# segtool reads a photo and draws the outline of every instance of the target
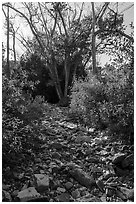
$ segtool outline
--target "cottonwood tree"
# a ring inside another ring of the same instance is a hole
[[[96,57],[97,53],[101,51],[101,47],[107,43],[107,39],[111,36],[123,36],[133,41],[132,37],[126,35],[123,31],[121,26],[123,22],[121,16],[112,11],[110,7],[110,3],[103,3],[97,8],[95,3],[92,3],[92,8],[89,15],[84,15],[84,3],[82,3],[80,9],[70,7],[70,4],[63,2],[57,2],[49,3],[45,2],[39,3],[41,2],[35,3],[31,2],[27,3],[22,3],[25,12],[22,12],[23,9],[18,9],[10,4],[6,3],[2,5],[12,9],[17,12],[20,16],[24,18],[28,24],[31,30],[35,40],[42,55],[46,59],[46,64],[48,68],[57,93],[60,100],[68,95],[68,89],[71,73],[73,73],[73,78],[76,74],[78,65],[82,64],[85,68],[87,64],[92,58],[92,69],[94,74],[97,74]],[[60,83],[57,67],[57,61],[63,62],[64,66],[64,74],[65,78],[64,93],[63,92]]]
[[[129,41],[130,44],[133,44],[134,40],[133,36],[129,35],[125,33],[125,27],[123,23],[124,23],[123,15],[121,12],[120,14],[117,7],[117,11],[111,7],[113,6],[109,4],[107,10],[106,15],[104,15],[100,18],[99,19],[96,25],[95,36],[97,36],[97,40],[102,40],[104,42],[100,44],[99,49],[100,47],[100,53],[103,49],[105,52],[105,48],[113,49],[118,47],[119,48],[117,44],[120,42],[120,44],[122,43],[122,39],[126,39],[124,40]],[[118,43],[114,43],[117,42],[118,40]]]
[[[10,63],[9,56],[11,50],[13,53],[14,63],[16,63],[17,59],[16,54],[17,56],[16,51],[16,46],[17,32],[19,28],[20,27],[16,27],[14,22],[15,18],[16,17],[10,14],[9,16],[9,10],[7,14],[6,12],[3,7],[2,10],[6,20],[5,23],[5,27],[7,31],[7,63],[9,68]],[[12,45],[9,43],[10,35],[12,38]],[[9,9],[8,6],[7,8]],[[9,70],[8,72],[10,72]],[[8,75],[10,75],[9,73]]]
[[[106,3],[102,5],[102,6],[98,8],[96,7],[96,3],[92,2],[92,27],[93,25],[92,34],[92,54],[91,52],[92,58],[92,62],[93,72],[94,74],[98,72],[96,65],[96,56],[99,52],[100,54],[104,53],[108,53],[110,55],[115,55],[115,51],[116,49],[116,54],[119,57],[123,58],[124,52],[126,53],[130,52],[132,53],[129,48],[133,46],[130,46],[134,43],[134,39],[132,35],[129,35],[125,33],[125,28],[123,24],[124,19],[123,18],[123,14],[118,11],[118,3],[116,3],[116,7],[116,9],[113,7],[115,4],[111,3]],[[123,44],[120,48],[120,46],[122,43],[123,40],[124,47]],[[119,49],[122,50],[122,53],[119,52]]]
[[[57,94],[58,92],[59,99],[63,98],[63,94],[60,86],[59,79],[56,67],[56,61],[54,49],[54,44],[53,39],[55,34],[59,32],[59,33],[62,37],[64,35],[64,59],[65,81],[65,85],[64,96],[67,96],[68,84],[69,79],[70,69],[69,63],[71,56],[70,57],[73,47],[69,47],[69,43],[71,46],[72,44],[75,39],[70,39],[71,35],[69,35],[69,34],[71,23],[69,18],[69,30],[64,20],[64,10],[66,9],[67,5],[62,3],[52,3],[52,9],[48,8],[46,3],[40,3],[36,4],[30,3],[23,3],[24,6],[27,11],[27,14],[25,14],[11,5],[9,4],[3,4],[3,6],[5,6],[9,7],[15,11],[25,19],[30,27],[35,39],[36,39],[38,43],[42,53],[44,57],[47,56],[46,61],[51,74],[52,79],[56,88]],[[80,22],[81,14],[82,12],[82,7],[78,18],[77,19],[78,25]],[[73,21],[76,20],[77,10],[73,15]],[[83,32],[82,31],[77,37],[78,40]],[[59,27],[56,29],[57,25]],[[77,29],[75,26],[75,30]]]
[[[10,29],[10,25],[9,12],[9,7],[7,7],[7,12],[4,11],[4,8],[3,10],[6,20],[6,26],[7,40],[7,62],[5,67],[5,71],[8,79],[10,79],[10,69],[9,54],[9,49],[10,51],[9,44],[9,34],[10,30],[8,29]]]
[[[62,93],[59,82],[56,69],[55,57],[52,48],[52,39],[54,32],[55,29],[51,29],[53,30],[50,32],[47,26],[47,23],[44,17],[43,12],[45,12],[42,7],[40,3],[36,4],[30,3],[32,2],[27,3],[23,2],[25,3],[22,3],[25,9],[25,13],[11,5],[12,4],[3,4],[3,6],[7,6],[7,7],[12,9],[18,13],[19,15],[25,19],[30,27],[31,30],[40,47],[42,55],[46,55],[46,49],[47,49],[50,56],[51,56],[49,62],[48,60],[47,64],[56,88],[56,90],[60,99],[62,98]],[[56,23],[55,21],[53,26],[54,28],[56,27]],[[44,28],[44,33],[42,33],[42,31]],[[43,41],[43,38],[45,38],[47,39]]]

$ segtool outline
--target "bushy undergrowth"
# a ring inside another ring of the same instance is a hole
[[[12,72],[11,78],[10,80],[6,78],[6,77],[3,73],[3,87],[2,92],[3,90],[2,103],[3,112],[2,119],[3,119],[2,124],[3,137],[2,144],[3,152],[2,150],[3,156],[3,164],[5,165],[6,162],[8,162],[13,159],[14,161],[15,155],[19,155],[22,151],[27,150],[31,150],[32,148],[32,142],[36,136],[38,137],[35,132],[34,127],[40,120],[39,120],[43,115],[45,111],[43,99],[41,97],[37,97],[32,101],[31,97],[30,95],[23,92],[22,88],[25,83],[27,83],[27,77],[24,72],[24,74],[18,73],[14,70],[14,75]]]
[[[84,80],[76,80],[72,89],[70,109],[70,116],[72,116],[76,122],[78,122],[89,127],[102,128],[102,129],[107,128],[112,135],[117,135],[124,139],[133,141],[133,116],[134,112],[133,95],[133,80],[132,75],[128,74],[123,74],[121,69],[114,72],[112,70],[112,74],[108,73],[104,74],[99,77],[89,74],[87,79],[83,81]]]

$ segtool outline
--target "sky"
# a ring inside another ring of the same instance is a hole
[[[133,2],[119,2],[118,5],[118,9],[119,13],[123,13],[124,15],[124,23],[127,27],[125,32],[128,34],[131,32],[129,24],[134,21],[134,6],[132,6]],[[15,22],[15,27],[18,28],[19,26],[18,32],[20,32],[22,33],[24,37],[29,36],[31,37],[32,35],[30,30],[28,26],[23,22],[21,18],[18,18]],[[96,59],[100,61],[102,66],[108,61],[109,61],[110,57],[104,54],[100,56]],[[25,50],[21,44],[20,45],[19,41],[16,41],[16,46],[17,52],[19,55],[23,54],[23,53]],[[85,12],[90,12],[91,6],[90,2],[85,2],[86,6]],[[2,40],[5,44],[6,42],[6,40],[5,29],[2,29]],[[5,18],[3,14],[2,15],[2,27],[5,20]],[[12,39],[10,39],[10,43],[12,46]],[[13,15],[13,13],[10,9],[10,14]],[[114,7],[116,11],[117,5],[117,4]],[[97,4],[102,3],[102,2],[98,1]],[[115,1],[111,3],[114,4],[115,4]],[[71,4],[75,3],[76,2],[71,2]],[[80,5],[82,2],[77,3]]]

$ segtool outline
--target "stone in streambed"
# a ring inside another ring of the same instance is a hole
[[[58,203],[59,202],[70,202],[70,194],[68,193],[62,193],[62,194],[57,196]]]
[[[69,182],[65,183],[65,188],[68,190],[72,188],[73,187],[73,183]]]
[[[71,194],[74,199],[76,199],[80,197],[80,193],[78,189],[77,189],[73,191],[72,192]]]
[[[40,195],[36,190],[34,187],[30,187],[26,189],[19,192],[17,196],[17,199],[18,197],[21,202],[26,202],[34,197],[39,197]]]
[[[65,193],[66,189],[64,188],[58,187],[57,190],[57,192]]]
[[[96,185],[96,183],[93,177],[94,176],[90,176],[81,169],[76,167],[73,168],[69,170],[70,175],[82,185],[90,189],[94,186]]]
[[[61,157],[61,156],[58,152],[54,152],[53,154],[52,152],[52,158],[56,159],[60,159]]]
[[[49,176],[48,175],[40,174],[34,174],[35,178],[36,187],[37,191],[41,193],[45,191],[49,188]]]

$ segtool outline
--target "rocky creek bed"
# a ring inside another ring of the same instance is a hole
[[[36,127],[38,131],[36,136],[30,146],[30,148],[21,155],[16,155],[4,169],[3,167],[3,171],[2,200],[8,202],[88,202],[109,202],[107,201],[121,202],[134,201],[134,145],[128,145],[116,140],[112,142],[109,134],[105,131],[95,131],[93,128],[88,130],[82,127],[78,127],[70,121],[63,115],[64,109],[60,108],[54,107],[50,113],[46,114],[40,124]]]

